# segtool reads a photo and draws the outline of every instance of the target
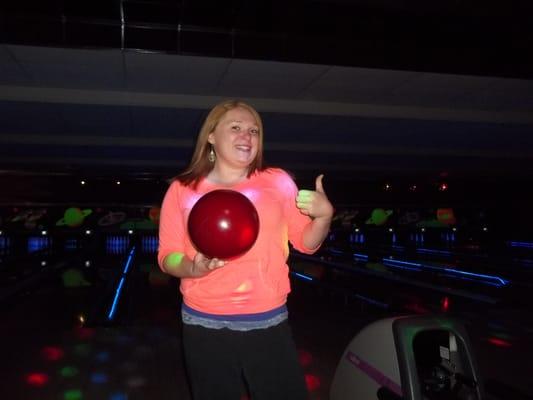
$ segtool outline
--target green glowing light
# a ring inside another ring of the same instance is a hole
[[[377,208],[372,211],[371,216],[365,223],[368,225],[373,225],[380,226],[386,223],[389,217],[393,212],[392,210],[385,210],[381,208]]]
[[[68,378],[76,376],[79,372],[79,370],[75,367],[70,366],[66,366],[60,369],[60,375],[65,378]]]
[[[83,273],[79,270],[73,268],[65,271],[62,275],[63,284],[65,287],[72,288],[86,286],[91,286],[91,283],[87,281],[84,277]]]
[[[82,392],[80,390],[74,389],[73,390],[69,390],[65,392],[64,393],[64,397],[63,395],[64,400],[82,400],[83,398]]]
[[[83,224],[85,218],[93,212],[89,209],[83,210],[78,209],[80,208],[75,207],[71,207],[66,210],[63,218],[56,223],[56,225],[61,226],[77,227]]]
[[[185,254],[176,252],[168,255],[165,259],[165,265],[168,267],[174,268],[178,266],[181,262]]]

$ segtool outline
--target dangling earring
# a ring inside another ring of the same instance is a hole
[[[214,163],[216,158],[216,156],[213,148],[211,145],[210,153],[209,151],[208,158],[209,162]]]

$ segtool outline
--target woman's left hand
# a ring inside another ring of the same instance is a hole
[[[302,214],[307,215],[313,218],[324,218],[322,217],[332,218],[334,211],[334,209],[325,192],[322,183],[323,173],[316,178],[315,185],[316,187],[314,191],[310,190],[299,190],[296,200],[296,205]]]

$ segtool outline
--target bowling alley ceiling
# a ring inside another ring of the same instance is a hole
[[[134,174],[172,175],[187,164],[195,137],[208,108],[227,97],[244,99],[254,105],[264,117],[266,160],[302,175],[323,171],[346,179],[397,174],[414,174],[460,176],[533,176],[533,27],[529,20],[533,10],[531,1],[511,1],[497,7],[480,1],[457,0],[444,2],[374,0],[358,1],[215,1],[211,0],[111,1],[28,1],[3,3],[0,36],[0,173],[86,173],[110,170]]]

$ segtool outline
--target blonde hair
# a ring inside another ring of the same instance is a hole
[[[248,172],[248,177],[252,175],[254,172],[263,170],[263,126],[261,118],[259,114],[253,107],[246,103],[238,100],[226,100],[214,106],[207,116],[202,126],[198,135],[193,155],[187,168],[175,178],[186,186],[192,185],[193,189],[198,185],[199,181],[209,173],[214,168],[214,163],[208,160],[208,156],[211,149],[210,143],[208,142],[209,134],[213,132],[224,115],[229,111],[236,108],[242,108],[251,113],[255,120],[259,130],[258,143],[258,150],[255,158],[250,165]]]

